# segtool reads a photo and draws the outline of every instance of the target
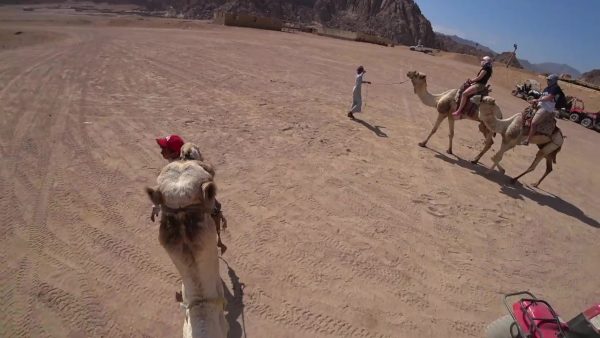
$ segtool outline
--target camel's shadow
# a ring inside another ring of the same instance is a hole
[[[526,198],[536,202],[540,205],[550,207],[556,211],[575,218],[588,225],[596,228],[600,228],[600,223],[596,220],[586,215],[581,209],[557,196],[538,188],[537,190],[524,185],[519,182],[514,184],[510,183],[511,178],[497,171],[489,173],[489,169],[481,165],[472,163],[454,155],[455,158],[450,157],[435,150],[429,149],[436,153],[435,157],[445,161],[451,164],[458,165],[476,174],[496,183],[500,186],[500,192],[512,198],[522,200]],[[542,190],[545,194],[538,192]]]
[[[351,121],[358,123],[364,126],[368,129],[375,133],[378,137],[383,137],[387,138],[388,136],[386,133],[381,130],[382,126],[374,126],[367,122],[361,119],[355,117],[354,119],[351,119]]]
[[[227,267],[228,274],[232,286],[230,291],[226,282],[222,280],[225,298],[227,302],[226,311],[227,311],[226,318],[229,325],[228,338],[247,338],[245,327],[244,308],[244,302],[243,300],[245,284],[240,281],[236,273],[231,267],[226,260],[220,257]],[[239,320],[241,316],[241,326]]]

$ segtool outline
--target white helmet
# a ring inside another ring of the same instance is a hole
[[[492,58],[488,56],[485,56],[481,59],[484,61],[487,63],[488,63],[492,62]]]
[[[546,78],[550,84],[554,84],[558,82],[559,76],[556,74],[551,74],[546,77]]]

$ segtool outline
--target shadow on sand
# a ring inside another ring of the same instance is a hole
[[[368,129],[375,133],[378,137],[386,137],[387,139],[388,135],[386,133],[381,130],[381,128],[386,128],[382,126],[374,126],[363,120],[355,117],[354,119],[351,119],[351,121],[355,122],[364,126]]]
[[[244,306],[243,298],[244,294],[243,290],[246,284],[240,282],[239,278],[226,260],[221,257],[218,257],[227,265],[228,274],[233,288],[229,290],[227,285],[223,280],[224,295],[227,302],[226,309],[227,312],[226,319],[229,325],[228,338],[247,338],[245,327]],[[238,321],[241,315],[241,325]]]
[[[580,209],[576,206],[555,195],[538,188],[536,189],[529,187],[518,182],[514,184],[510,183],[511,178],[497,171],[488,173],[489,169],[481,165],[475,165],[468,161],[455,156],[450,157],[435,150],[426,148],[436,153],[435,157],[453,165],[457,165],[469,170],[474,174],[480,175],[493,182],[497,183],[500,187],[500,192],[512,198],[522,200],[525,198],[536,202],[540,205],[550,207],[556,211],[575,218],[588,225],[596,228],[600,228],[600,223],[596,220],[588,216]],[[545,193],[544,195],[540,191]]]

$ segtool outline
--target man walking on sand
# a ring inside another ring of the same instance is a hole
[[[347,115],[349,118],[354,119],[353,113],[361,112],[362,108],[362,94],[361,92],[363,83],[370,84],[372,82],[362,80],[366,72],[363,66],[359,66],[356,71],[357,73],[355,83],[353,90],[353,101],[352,106],[350,110]]]

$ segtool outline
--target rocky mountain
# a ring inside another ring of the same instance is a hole
[[[237,13],[249,13],[261,16],[274,17],[288,21],[312,24],[320,24],[327,27],[363,32],[377,35],[388,38],[397,43],[409,45],[415,44],[419,39],[427,46],[438,47],[438,42],[432,29],[431,24],[422,14],[417,4],[412,0],[145,0],[146,7],[152,10],[165,10],[170,8],[187,18],[207,19],[212,17],[212,13],[216,10],[222,10]]]
[[[588,72],[583,73],[579,79],[579,80],[596,85],[600,86],[600,69],[595,69]]]

